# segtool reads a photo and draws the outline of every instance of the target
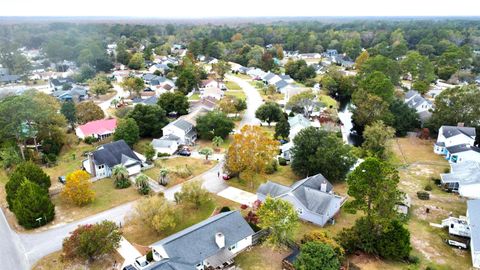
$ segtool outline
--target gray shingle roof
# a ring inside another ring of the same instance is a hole
[[[471,242],[475,252],[480,252],[480,200],[471,200],[467,201],[467,213],[469,221],[469,223],[471,231]]]
[[[293,192],[294,196],[309,210],[316,213],[321,214],[325,214],[329,208],[331,203],[336,199],[340,200],[340,198],[337,198],[335,195],[323,192],[318,190],[303,186],[303,187],[295,189]]]
[[[282,80],[281,80],[277,82],[276,81],[275,86],[279,89],[281,89],[287,86],[288,84],[286,81]]]
[[[473,146],[472,146],[465,144],[459,144],[461,145],[456,145],[448,147],[447,148],[448,152],[452,153],[451,154],[463,152],[473,150],[471,151],[479,152],[480,154],[480,148]]]
[[[476,136],[476,132],[475,128],[471,127],[467,127],[449,126],[442,126],[442,135],[446,138],[447,138],[461,134],[463,134],[472,138],[473,138]]]
[[[152,146],[155,148],[168,148],[172,146],[172,145],[176,143],[176,141],[174,140],[170,140],[161,138],[159,139],[153,139],[152,142]]]
[[[291,188],[274,182],[268,181],[269,182],[260,185],[257,191],[257,192],[266,196],[268,195],[272,197],[276,197],[284,194],[290,192]]]
[[[193,125],[189,122],[185,120],[182,119],[178,119],[171,123],[169,123],[185,131],[185,132],[189,132],[192,128],[193,130]]]
[[[140,160],[127,144],[124,140],[121,140],[105,144],[99,147],[99,149],[93,152],[94,161],[98,165],[106,164],[107,166],[112,167],[119,164],[122,164],[122,159],[125,159],[124,156],[128,157],[137,161],[141,162]]]
[[[308,187],[313,189],[320,190],[321,188],[321,184],[325,182],[327,186],[326,192],[329,192],[333,190],[333,186],[322,174],[318,174],[313,176],[305,178],[305,179],[298,181],[292,185],[292,188],[295,189],[302,186]]]
[[[162,246],[170,258],[163,263],[161,262],[152,268],[158,270],[163,269],[195,269],[194,267],[205,259],[216,254],[221,250],[217,245],[215,241],[215,233],[222,233],[225,237],[225,249],[245,238],[254,234],[254,232],[242,216],[239,211],[231,211],[218,214],[188,228],[159,241],[150,246],[154,248],[157,246]],[[166,262],[170,266],[163,266]],[[174,268],[178,264],[180,268]]]
[[[450,173],[440,174],[442,183],[459,183],[460,185],[464,185],[480,183],[480,164],[477,162],[468,160],[460,163],[456,163],[451,165],[452,169]]]

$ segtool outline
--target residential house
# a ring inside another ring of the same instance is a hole
[[[280,80],[278,81],[274,84],[276,88],[277,92],[283,93],[285,92],[285,88],[289,86],[289,85],[286,81],[282,80]]]
[[[282,81],[282,78],[278,75],[274,73],[270,72],[268,72],[261,78],[264,83],[270,85],[275,85],[277,82]]]
[[[195,142],[197,138],[197,134],[193,124],[181,118],[179,118],[162,128],[163,134],[163,136],[176,135],[179,139],[179,144],[182,145],[193,145]]]
[[[0,84],[4,84],[15,83],[19,82],[21,80],[21,76],[17,75],[0,75]]]
[[[279,75],[280,78],[290,84],[290,83],[294,83],[295,82],[293,78],[290,77],[290,75],[286,74],[282,75]]]
[[[451,168],[449,173],[440,174],[442,186],[447,190],[458,193],[463,197],[474,199],[480,199],[480,163],[475,161],[467,161],[460,163],[456,163],[450,164]]]
[[[49,82],[49,85],[52,91],[63,90],[63,86],[67,84],[73,84],[74,82],[72,78],[68,77],[64,78],[51,79]]]
[[[446,148],[452,146],[464,144],[473,146],[476,138],[476,132],[475,128],[471,127],[457,126],[442,126],[439,130],[437,140],[434,146],[434,151],[436,154],[447,155]]]
[[[85,100],[88,99],[88,90],[84,87],[74,85],[70,90],[57,90],[52,92],[52,95],[61,101],[65,102],[66,101],[80,102]]]
[[[127,144],[124,140],[120,140],[99,146],[96,150],[88,154],[88,158],[83,161],[82,165],[85,170],[94,177],[101,178],[111,177],[113,167],[117,165],[121,165],[125,166],[130,176],[140,173],[143,162],[131,148]]]
[[[224,95],[224,91],[217,87],[208,87],[200,90],[200,97],[204,99],[205,98],[213,98],[217,100],[218,100],[222,99]]]
[[[431,111],[434,107],[432,102],[431,101],[426,99],[420,95],[417,91],[414,90],[410,90],[406,93],[404,102],[411,108],[416,110],[422,123],[425,123],[431,116]]]
[[[266,73],[262,70],[258,68],[252,68],[247,71],[247,75],[249,75],[252,79],[257,80],[261,80],[261,78],[265,76]]]
[[[132,99],[132,102],[135,106],[136,104],[151,105],[156,105],[158,100],[158,97],[154,95],[149,97],[148,98],[136,97]]]
[[[301,53],[303,54],[298,54],[298,57],[301,59],[316,59],[321,58],[321,54],[319,53]]]
[[[155,63],[157,64],[153,64],[150,68],[149,66],[149,72],[153,73],[158,70],[159,71],[164,74],[165,73],[169,71],[170,71],[170,67],[165,63]]]
[[[288,122],[290,126],[290,130],[289,137],[291,140],[303,129],[312,126],[312,123],[306,118],[301,114],[296,114],[295,116],[291,117],[289,117]]]
[[[478,147],[467,144],[459,144],[461,145],[456,145],[444,148],[446,149],[446,159],[451,163],[459,163],[467,161],[473,161],[480,162],[480,148]]]
[[[172,155],[178,150],[180,138],[172,134],[171,134],[158,139],[153,139],[152,141],[152,145],[155,150],[155,156],[156,156],[160,153],[165,154]]]
[[[117,120],[114,118],[110,119],[104,119],[92,121],[82,125],[78,126],[75,130],[76,134],[80,139],[84,139],[88,137],[93,137],[97,139],[101,140],[112,135],[115,131],[117,124]]]
[[[225,85],[217,80],[210,79],[208,80],[203,80],[201,83],[201,88],[216,88],[225,89]]]
[[[321,174],[315,175],[296,182],[290,186],[286,186],[270,181],[261,185],[260,186],[257,191],[257,196],[259,200],[264,201],[269,196],[273,198],[285,200],[292,204],[296,210],[300,219],[310,222],[323,227],[328,222],[334,219],[335,215],[339,212],[340,208],[345,200],[346,199],[333,193],[333,187],[329,181]]]
[[[468,223],[470,227],[470,248],[473,267],[480,268],[480,200],[468,200],[467,203],[467,217]]]
[[[252,245],[252,238],[254,232],[239,211],[230,211],[215,215],[197,224],[163,239],[151,245],[152,252],[154,261],[149,268],[152,270],[188,270],[225,269],[224,267],[233,265],[233,259],[239,253]]]

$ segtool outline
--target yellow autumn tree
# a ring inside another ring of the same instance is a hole
[[[152,196],[150,197],[143,198],[138,201],[135,206],[133,215],[131,220],[140,221],[146,225],[157,232],[161,232],[165,230],[170,230],[175,228],[177,224],[177,213],[173,205],[167,201],[164,197],[160,196]]]
[[[93,184],[89,181],[90,175],[86,172],[82,170],[77,170],[67,175],[65,187],[62,193],[62,196],[71,202],[79,206],[85,205],[94,201],[95,197],[95,193],[93,190]]]
[[[356,58],[355,63],[355,67],[357,70],[361,70],[361,65],[362,67],[363,63],[369,59],[369,54],[367,50],[365,50]]]
[[[251,126],[247,125],[242,128],[240,133],[233,135],[233,139],[226,154],[225,166],[225,170],[234,175],[238,175],[245,180],[249,180],[252,188],[253,188],[253,179],[255,174],[264,173],[266,167],[278,153],[278,149],[279,143],[275,140],[258,126]]]

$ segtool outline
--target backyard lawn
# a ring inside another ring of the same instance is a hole
[[[226,86],[228,90],[242,90],[242,89],[236,82],[230,81],[226,81],[225,83],[225,87]]]
[[[241,99],[245,100],[246,98],[246,97],[245,93],[241,90],[227,90],[229,91],[225,91],[225,95],[233,96],[239,99]]]
[[[188,100],[195,101],[200,100],[200,95],[199,93],[195,93],[189,97]]]
[[[206,163],[204,159],[193,158],[187,157],[178,157],[169,158],[163,159],[157,159],[153,168],[144,171],[144,175],[145,174],[154,180],[158,180],[160,175],[160,170],[163,168],[167,168],[169,172],[168,176],[169,180],[167,187],[170,187],[176,185],[199,175],[205,172],[216,165],[218,161],[210,160]]]

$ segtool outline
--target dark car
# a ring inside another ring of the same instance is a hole
[[[282,139],[277,140],[279,141],[281,145],[285,144],[289,141]]]
[[[183,149],[179,151],[178,152],[177,154],[181,156],[190,156],[191,154],[191,152],[187,149]]]
[[[66,177],[64,176],[59,176],[58,179],[60,183],[65,184],[66,182]]]
[[[138,270],[132,265],[127,265],[121,270]]]

